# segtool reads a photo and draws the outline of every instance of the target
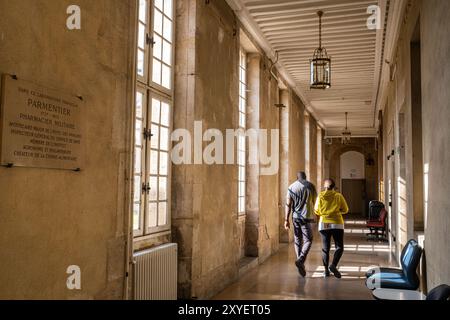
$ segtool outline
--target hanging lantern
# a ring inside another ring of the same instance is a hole
[[[322,37],[321,33],[322,29],[321,24],[322,24],[321,20],[323,15],[323,11],[318,11],[317,13],[319,17],[319,48],[315,49],[313,57],[310,61],[310,74],[311,72],[310,87],[312,89],[326,89],[331,87],[331,57],[329,57],[325,48],[322,48]]]
[[[342,133],[342,141],[341,139],[342,144],[350,144],[351,142],[351,133],[348,129],[348,112],[345,112],[345,117],[346,125],[345,129]]]

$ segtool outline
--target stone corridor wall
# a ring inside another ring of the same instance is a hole
[[[247,195],[247,218],[237,218],[237,165],[208,165],[173,165],[172,199],[173,209],[172,218],[173,240],[179,243],[179,296],[185,298],[206,298],[212,296],[238,277],[240,259],[245,251],[258,258],[259,264],[278,251],[280,240],[280,206],[284,205],[284,195],[279,196],[279,174],[259,175],[261,168],[254,168],[252,177],[248,178]],[[236,129],[238,124],[238,90],[239,76],[238,72],[240,39],[237,18],[224,1],[208,2],[191,0],[178,2],[178,12],[177,39],[180,43],[177,50],[174,128],[187,128],[193,132],[193,121],[203,120],[203,129],[216,128],[223,132],[227,129]],[[270,75],[270,61],[261,53],[250,53],[248,58],[254,71],[248,71],[251,78],[248,95],[248,116],[253,122],[247,122],[247,128],[276,129],[280,128],[280,110],[274,105],[280,102],[278,82]],[[304,168],[304,128],[302,123],[304,108],[299,99],[292,94],[292,116],[289,120],[290,147],[289,162],[289,181],[295,179],[295,173]],[[272,155],[268,144],[268,156]],[[251,251],[244,249],[250,244]]]
[[[0,299],[121,299],[124,295],[123,287],[125,271],[127,216],[124,209],[124,197],[127,184],[125,177],[129,155],[128,143],[132,97],[130,85],[132,67],[129,48],[133,48],[131,19],[135,11],[131,1],[112,0],[76,1],[82,11],[81,30],[70,31],[66,28],[67,8],[73,2],[64,0],[30,0],[12,1],[0,0],[0,73],[16,74],[19,79],[31,81],[43,86],[82,96],[85,102],[82,117],[85,127],[83,138],[85,149],[85,162],[80,172],[46,169],[0,167]],[[78,265],[81,270],[81,290],[70,290],[66,287],[67,269],[71,265]]]
[[[427,266],[428,288],[431,289],[442,283],[450,284],[450,247],[447,242],[450,232],[450,221],[448,211],[450,207],[450,198],[448,194],[448,181],[450,181],[450,134],[449,126],[450,120],[450,92],[447,87],[450,82],[450,41],[450,24],[448,18],[450,14],[450,1],[442,1],[432,0],[422,2],[421,20],[422,50],[422,94],[423,158],[424,164],[428,164],[429,171],[428,176],[427,211],[425,237],[425,245]]]
[[[404,190],[399,187],[395,190],[397,196],[406,194],[406,207],[394,202],[394,211],[397,215],[399,226],[406,230],[397,252],[397,258],[403,244],[409,239],[415,237],[420,230],[415,230],[414,217],[418,209],[422,212],[424,220],[425,239],[426,275],[428,291],[441,283],[450,283],[450,248],[447,243],[450,226],[448,211],[450,204],[447,184],[450,179],[449,160],[450,131],[448,127],[450,120],[450,95],[448,90],[450,63],[448,57],[450,53],[450,25],[448,18],[450,11],[450,1],[430,0],[422,1],[414,0],[407,8],[394,63],[398,65],[395,79],[390,83],[388,102],[383,112],[384,142],[385,147],[383,159],[387,157],[391,151],[389,147],[389,131],[394,135],[394,143],[395,179],[404,179]],[[411,91],[411,41],[418,36],[414,30],[420,20],[421,83],[423,167],[413,168],[413,131],[417,129],[412,126],[413,113],[412,108],[414,96]],[[413,178],[423,174],[424,186],[424,208],[417,208],[413,208],[414,184]],[[387,190],[389,162],[384,167],[386,186],[385,199],[389,197]],[[404,152],[405,156],[404,163],[401,163],[399,148],[405,148]],[[399,122],[401,112],[405,120],[402,133]],[[399,138],[401,134],[405,136],[404,146]]]
[[[130,214],[126,208],[127,198],[131,196],[130,177],[133,86],[133,54],[136,16],[135,1],[107,0],[79,0],[77,4],[82,8],[82,30],[67,31],[66,26],[66,9],[72,3],[65,0],[30,0],[12,1],[0,0],[0,72],[14,74],[20,78],[82,96],[85,102],[85,140],[86,163],[80,172],[24,168],[0,168],[0,298],[63,299],[121,299],[125,297],[127,250],[127,237],[130,232]],[[172,165],[171,206],[172,227],[171,234],[150,239],[136,250],[170,241],[178,243],[178,270],[179,296],[183,298],[209,298],[238,277],[241,244],[249,237],[257,243],[257,254],[260,264],[279,250],[280,239],[280,206],[284,206],[284,194],[280,194],[279,173],[255,177],[256,203],[253,213],[257,220],[246,222],[253,225],[255,233],[241,232],[237,214],[237,165]],[[213,127],[222,131],[238,127],[238,104],[239,22],[225,1],[176,0],[176,52],[173,128],[187,128],[194,136],[194,121],[202,121],[203,131]],[[271,63],[264,54],[260,54],[259,69],[259,82],[258,126],[263,129],[280,129],[278,84],[269,72]],[[289,88],[290,96],[288,182],[294,181],[296,172],[304,169],[304,106]],[[82,291],[66,290],[67,270],[68,265],[80,265],[82,273]]]

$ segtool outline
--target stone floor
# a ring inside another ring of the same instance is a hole
[[[348,220],[346,224],[345,237],[345,251],[339,265],[339,269],[342,274],[342,279],[337,279],[332,276],[328,278],[322,278],[323,268],[321,260],[321,246],[320,235],[316,231],[312,249],[306,263],[307,276],[303,279],[299,274],[294,264],[295,256],[293,244],[282,246],[279,252],[260,265],[247,272],[236,282],[217,295],[212,299],[245,299],[252,300],[265,299],[269,300],[298,299],[372,299],[371,291],[367,289],[364,282],[365,278],[364,273],[372,265],[391,266],[396,266],[389,252],[389,244],[385,242],[370,242],[366,240],[364,225],[364,220]]]

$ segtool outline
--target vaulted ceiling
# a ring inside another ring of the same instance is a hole
[[[273,52],[278,52],[280,66],[295,84],[296,90],[312,113],[329,134],[340,134],[345,126],[345,112],[349,112],[349,127],[353,134],[370,135],[376,134],[376,111],[375,107],[379,80],[384,38],[383,33],[387,1],[366,0],[227,0],[232,6],[246,27],[251,28],[257,39],[264,42],[266,47]],[[332,87],[326,90],[310,90],[309,85],[310,73],[309,62],[318,43],[318,10],[325,12],[322,21],[322,43],[332,59]],[[371,5],[382,5],[384,14],[380,18],[382,29],[373,31],[367,27],[367,21],[370,16],[367,9]]]

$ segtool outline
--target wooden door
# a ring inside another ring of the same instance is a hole
[[[342,193],[346,200],[349,207],[349,213],[357,215],[364,217],[366,210],[365,206],[366,200],[365,179],[342,179]]]

